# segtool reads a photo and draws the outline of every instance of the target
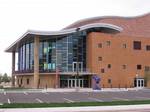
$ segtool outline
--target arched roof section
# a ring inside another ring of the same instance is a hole
[[[22,39],[24,39],[28,37],[33,38],[33,34],[34,35],[41,35],[45,36],[44,35],[48,36],[48,35],[50,36],[65,35],[73,33],[75,33],[77,28],[71,28],[69,29],[57,31],[43,31],[33,30],[29,30],[22,35],[21,37],[8,47],[5,51],[8,52],[12,52],[14,48],[15,50],[17,45]],[[87,29],[96,28],[104,28],[108,29],[107,28],[111,29],[115,31],[121,32],[123,29],[120,27],[112,24],[102,23],[92,23],[94,24],[89,24],[79,27],[80,29],[80,31],[89,30]],[[31,34],[32,36],[30,36]]]
[[[22,35],[21,37],[8,47],[5,51],[7,52],[11,52],[15,50],[20,42],[25,39],[33,38],[36,35],[44,35],[42,36],[46,35],[50,37],[50,38],[53,37],[58,36],[62,36],[76,32],[76,29],[79,28],[80,28],[80,31],[85,31],[90,29],[99,28],[111,30],[119,32],[117,35],[124,35],[132,37],[150,37],[150,13],[148,13],[141,16],[131,17],[122,17],[112,16],[98,17],[81,20],[74,23],[63,29],[59,31],[45,31],[29,30]]]

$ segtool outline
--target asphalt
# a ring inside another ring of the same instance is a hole
[[[14,92],[10,91],[6,91],[0,92],[0,104],[7,103],[51,103],[64,102],[68,103],[77,102],[99,102],[114,101],[123,100],[121,101],[138,100],[150,100],[150,90],[148,89],[142,89],[144,90],[140,90],[120,91],[108,91],[84,92],[58,92],[40,91],[33,92],[29,91],[19,91]]]

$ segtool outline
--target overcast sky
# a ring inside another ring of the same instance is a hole
[[[29,29],[37,30],[52,31],[59,30],[72,23],[78,20],[91,17],[100,16],[110,15],[121,16],[135,16],[144,14],[150,12],[150,0],[0,0],[0,73],[4,73],[5,72],[9,74],[10,76],[11,72],[11,54],[9,53],[5,53],[4,50],[17,39],[25,32]]]

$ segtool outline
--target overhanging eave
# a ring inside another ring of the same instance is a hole
[[[41,35],[45,36],[43,35],[55,36],[60,35],[64,35],[76,32],[76,28],[71,28],[71,29],[56,31],[41,31],[33,30],[29,30],[26,32],[18,39],[8,47],[5,51],[6,52],[11,52],[16,51],[17,48],[19,43],[21,40],[26,38],[28,34],[29,36],[31,35]],[[121,27],[111,24],[103,23],[92,23],[94,24],[89,24],[82,26],[78,27],[80,28],[80,31],[86,30],[92,28],[100,27],[112,29],[117,31],[120,32],[123,30]],[[30,36],[32,37],[34,36]]]

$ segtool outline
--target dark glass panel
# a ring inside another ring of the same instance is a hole
[[[136,50],[141,50],[141,41],[134,41],[133,44],[133,48]]]
[[[30,43],[30,70],[33,70],[34,66],[34,43]]]
[[[25,63],[26,67],[26,70],[29,70],[29,44],[26,44],[26,65]]]

